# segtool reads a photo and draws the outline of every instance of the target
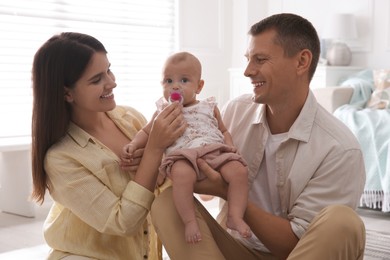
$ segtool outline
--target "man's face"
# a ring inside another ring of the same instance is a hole
[[[246,55],[248,62],[244,75],[250,78],[253,88],[254,97],[253,98],[254,102],[272,105],[282,102],[286,95],[291,92],[292,77],[294,74],[294,59],[286,56],[283,48],[275,41],[276,33],[274,30],[268,30],[252,37],[251,35]]]

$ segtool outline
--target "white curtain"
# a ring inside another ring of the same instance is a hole
[[[155,109],[154,102],[161,95],[160,74],[163,61],[175,48],[175,0],[35,0],[0,1],[0,137],[30,135],[31,129],[31,109],[32,105],[31,72],[33,57],[38,48],[49,38],[54,34],[65,31],[74,31],[89,34],[100,40],[106,47],[112,70],[116,77],[118,85],[114,91],[117,103],[134,107],[144,114],[149,119]]]

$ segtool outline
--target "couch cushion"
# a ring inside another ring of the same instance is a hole
[[[346,86],[328,86],[330,87],[318,88],[312,89],[313,93],[315,96],[319,104],[321,105],[327,110],[331,113],[333,113],[336,109],[342,105],[347,104],[348,104],[350,100],[353,93],[353,88]]]
[[[374,90],[369,101],[368,101],[366,106],[367,108],[380,109],[385,109],[390,108],[390,70],[385,69],[381,69],[379,70],[373,70],[374,86]]]

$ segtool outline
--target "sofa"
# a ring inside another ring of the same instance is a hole
[[[323,106],[326,110],[333,114],[334,111],[341,106],[349,103],[351,99],[353,93],[353,89],[349,86],[328,86],[328,87],[312,89],[313,92],[319,104]]]
[[[312,90],[319,104],[348,126],[357,138],[362,148],[366,172],[366,184],[361,199],[360,206],[368,208],[375,209],[385,212],[390,212],[390,108],[378,109],[367,106],[375,89],[372,73],[366,71],[361,74],[353,76],[340,84],[342,86],[333,86],[321,88],[316,88]]]

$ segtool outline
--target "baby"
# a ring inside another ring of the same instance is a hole
[[[201,101],[197,100],[197,96],[201,91],[205,82],[201,78],[201,62],[193,55],[186,52],[179,52],[169,57],[165,63],[162,74],[163,97],[156,102],[158,109],[157,113],[171,102],[182,102],[182,111],[188,125],[184,134],[171,146],[165,152],[165,157],[160,167],[160,172],[163,177],[167,176],[172,180],[173,200],[179,214],[185,226],[185,238],[188,243],[198,243],[201,239],[201,233],[195,215],[193,192],[195,182],[207,177],[199,171],[196,160],[202,157],[211,167],[220,172],[225,181],[229,184],[227,197],[229,204],[227,223],[227,227],[238,232],[242,237],[249,238],[252,234],[248,225],[244,222],[243,217],[246,208],[248,196],[248,175],[246,164],[240,155],[236,153],[231,136],[223,124],[219,110],[216,103],[215,98],[211,97]],[[132,154],[135,150],[145,146],[153,120],[151,120],[123,150],[122,161],[122,167],[126,168],[126,164],[132,159]]]

